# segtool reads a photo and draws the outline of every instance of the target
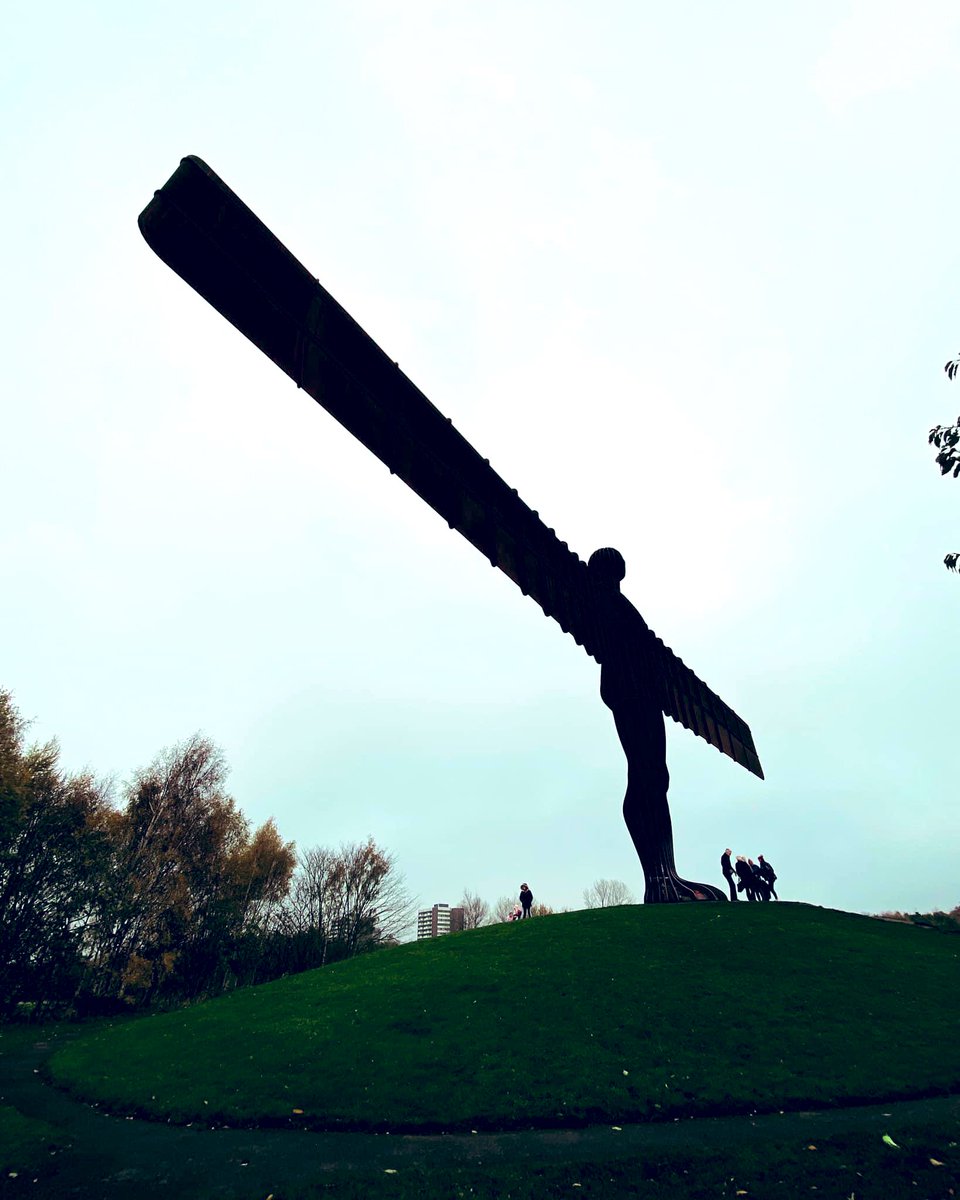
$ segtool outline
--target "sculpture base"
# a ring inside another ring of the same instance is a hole
[[[673,903],[695,901],[726,901],[727,897],[719,889],[712,885],[685,880],[672,872],[647,877],[643,903]]]

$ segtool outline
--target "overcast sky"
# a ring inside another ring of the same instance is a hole
[[[574,908],[593,879],[614,876],[642,895],[642,874],[620,814],[626,763],[598,690],[599,668],[534,605],[153,255],[137,231],[137,214],[188,152],[206,160],[579,555],[614,544],[628,562],[624,590],[659,635],[751,725],[767,778],[761,782],[685,730],[668,722],[671,804],[680,872],[717,883],[723,847],[774,862],[782,896],[861,912],[960,904],[957,732],[960,581],[941,561],[960,546],[960,482],[940,478],[925,434],[960,411],[960,391],[941,367],[960,347],[957,240],[960,9],[955,2],[507,2],[65,4],[19,5],[6,19],[2,97],[2,525],[0,529],[0,676],[39,739],[58,737],[65,766],[125,780],[163,748],[201,730],[225,750],[234,798],[252,823],[270,818],[301,848],[373,837],[393,853],[421,905],[456,901],[467,887],[492,901],[528,880],[538,900]]]

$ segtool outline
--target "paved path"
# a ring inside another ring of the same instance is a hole
[[[809,1139],[850,1131],[894,1132],[909,1125],[960,1119],[960,1096],[816,1111],[624,1125],[620,1131],[608,1125],[562,1130],[532,1130],[495,1134],[426,1136],[352,1133],[318,1133],[289,1130],[239,1130],[184,1127],[110,1116],[71,1098],[45,1082],[39,1068],[51,1049],[42,1042],[0,1058],[0,1102],[57,1127],[70,1147],[56,1156],[34,1185],[31,1172],[11,1183],[0,1179],[0,1189],[34,1197],[128,1200],[175,1195],[265,1196],[281,1187],[317,1182],[330,1171],[363,1168],[398,1169],[417,1163],[483,1166],[499,1162],[596,1161],[691,1149],[727,1148],[745,1142]]]

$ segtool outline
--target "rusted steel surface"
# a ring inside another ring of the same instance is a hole
[[[619,597],[616,646],[611,645],[587,566],[534,512],[261,221],[204,162],[187,156],[139,216],[140,231],[156,254],[273,361],[520,588],[601,664],[613,652],[647,664],[663,712],[762,778],[763,774],[748,725],[655,636],[625,597]]]

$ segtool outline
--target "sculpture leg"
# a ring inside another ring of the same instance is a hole
[[[623,815],[643,868],[645,879],[644,903],[668,903],[689,900],[727,900],[721,890],[711,885],[688,881],[679,876],[675,866],[672,827],[667,797],[669,778],[666,762],[666,740],[663,716],[659,709],[630,705],[629,724],[614,717],[628,761],[628,784],[623,806]]]

